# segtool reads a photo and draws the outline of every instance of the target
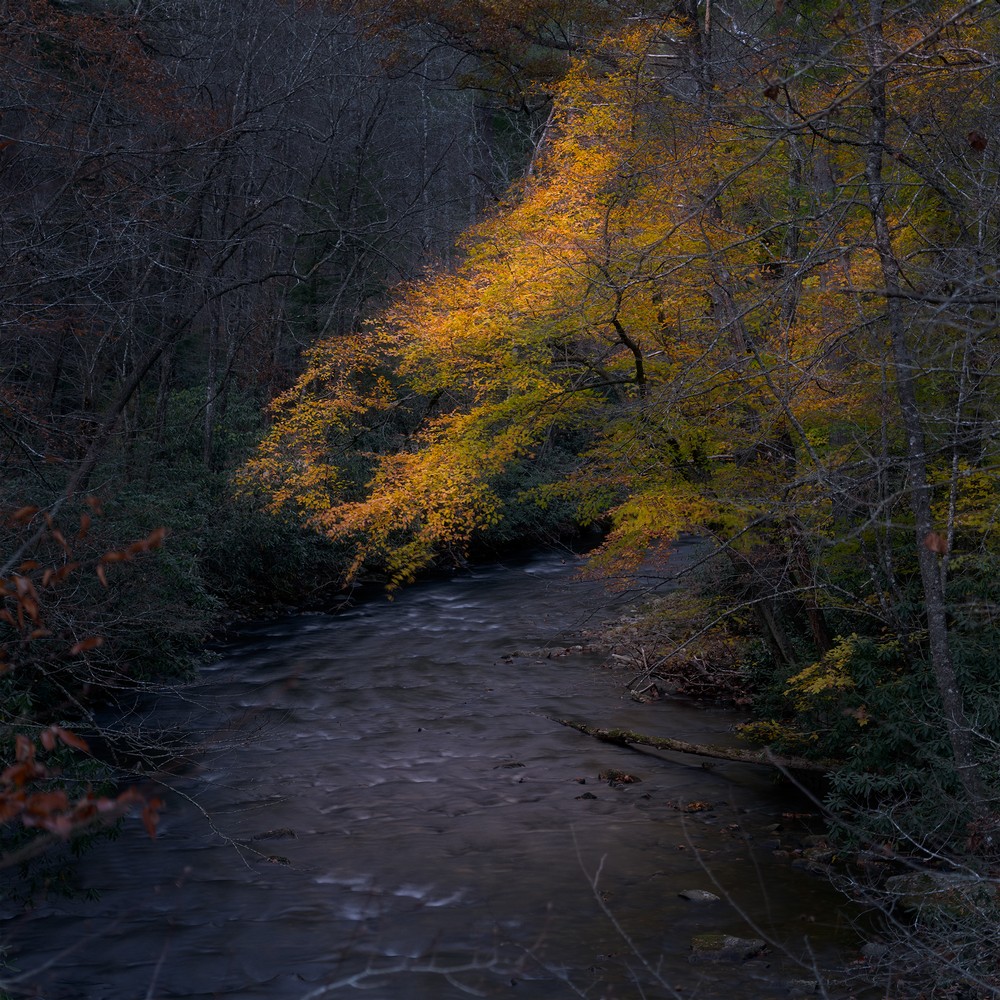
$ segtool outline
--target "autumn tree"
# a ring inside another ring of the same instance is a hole
[[[996,540],[992,533],[995,400],[991,323],[994,244],[991,127],[977,95],[995,86],[991,20],[976,3],[915,10],[777,8],[770,13],[728,8],[709,26],[704,9],[620,32],[578,59],[558,83],[549,129],[528,175],[491,217],[465,235],[462,261],[408,287],[365,334],[318,346],[298,384],[275,401],[273,428],[244,473],[243,484],[356,553],[350,571],[381,566],[399,584],[443,554],[459,555],[518,503],[573,500],[579,519],[606,523],[607,539],[591,563],[616,574],[669,549],[679,532],[698,532],[716,545],[731,606],[753,614],[771,666],[770,702],[801,742],[857,761],[840,783],[840,804],[854,808],[880,794],[933,812],[944,797],[959,793],[951,844],[961,841],[962,824],[987,810],[981,761],[997,722],[990,710],[981,638]],[[513,471],[536,469],[530,489],[510,494]],[[897,765],[907,753],[921,762],[910,770]]]
[[[497,515],[501,503],[488,484],[505,466],[531,457],[555,432],[585,424],[592,442],[564,489],[586,498],[582,516],[611,515],[616,523],[605,550],[620,558],[639,558],[655,534],[668,544],[678,531],[716,520],[722,538],[740,533],[755,515],[731,495],[748,476],[777,481],[784,469],[772,454],[755,460],[752,442],[776,439],[782,419],[807,419],[811,407],[851,405],[843,377],[822,353],[824,333],[807,325],[818,310],[840,308],[835,291],[844,278],[832,268],[829,288],[818,290],[802,312],[803,335],[755,341],[750,324],[765,330],[775,296],[759,289],[760,248],[708,201],[715,186],[691,162],[703,139],[704,107],[664,92],[648,68],[659,34],[641,33],[616,41],[616,59],[632,51],[632,63],[610,74],[583,64],[562,83],[549,148],[537,172],[497,215],[470,233],[462,267],[412,287],[373,332],[369,355],[391,359],[394,376],[431,411],[409,438],[417,446],[379,456],[367,500],[341,505],[339,494],[298,487],[313,480],[312,457],[330,454],[323,444],[331,414],[358,410],[358,398],[326,383],[338,344],[325,345],[295,390],[278,401],[290,417],[278,422],[253,469],[272,488],[277,501],[304,502],[316,524],[335,533],[354,532],[385,554],[408,520],[426,543],[406,549],[404,577],[432,555],[436,541],[466,544],[477,523]],[[742,155],[737,136],[719,127],[713,138],[716,150]],[[736,463],[737,437],[750,444],[745,462]],[[819,370],[802,378],[800,352]],[[361,340],[349,348],[351,358],[367,357]],[[350,371],[353,363],[345,356],[331,367]],[[833,393],[821,380],[825,360]],[[376,398],[385,407],[385,385]]]

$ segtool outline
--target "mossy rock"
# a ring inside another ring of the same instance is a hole
[[[607,781],[610,785],[640,783],[642,779],[638,777],[618,769],[613,768],[609,768],[601,771],[598,775],[599,780]]]
[[[688,959],[693,963],[737,963],[751,959],[761,954],[766,949],[766,943],[763,939],[739,937],[721,933],[703,933],[692,938],[692,953]]]

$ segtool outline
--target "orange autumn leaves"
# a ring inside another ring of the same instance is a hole
[[[60,773],[38,760],[36,744],[24,734],[15,736],[15,760],[0,773],[0,825],[19,821],[26,829],[41,831],[65,840],[92,827],[111,825],[135,806],[140,806],[142,823],[150,837],[156,837],[159,813],[164,803],[160,798],[145,796],[133,787],[113,797],[97,795],[90,788],[73,799],[63,787],[44,787],[47,781]],[[69,730],[53,725],[41,731],[40,741],[44,750],[52,752],[59,744],[86,753],[90,751],[87,742]],[[37,852],[37,845],[33,843],[0,857],[0,869],[13,866]]]
[[[708,119],[704,105],[663,88],[646,59],[658,32],[637,29],[611,41],[617,68],[581,60],[559,85],[553,116],[535,161],[535,170],[492,216],[466,233],[462,263],[401,289],[394,304],[357,336],[331,339],[314,348],[299,382],[275,402],[273,428],[238,478],[242,489],[263,494],[272,509],[290,508],[315,529],[352,546],[354,574],[368,561],[387,568],[394,583],[405,582],[441,552],[462,553],[481,529],[498,522],[510,500],[500,483],[505,472],[531,462],[543,470],[532,494],[541,503],[570,498],[584,519],[611,518],[610,552],[628,563],[652,543],[707,526],[726,536],[738,535],[783,493],[789,469],[767,442],[799,435],[811,443],[792,449],[805,466],[834,460],[830,426],[866,416],[871,393],[843,339],[860,322],[857,302],[845,293],[869,265],[866,255],[825,254],[782,281],[768,270],[785,225],[790,165],[788,146],[740,136],[725,116]],[[577,444],[574,468],[543,471],[553,442],[570,435]],[[799,237],[805,253],[821,237],[804,222]],[[803,489],[803,503],[816,507],[816,497]]]

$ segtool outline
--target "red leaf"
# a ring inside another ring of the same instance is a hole
[[[927,549],[939,555],[945,555],[948,551],[948,546],[947,539],[938,532],[929,532],[924,539],[924,544]]]
[[[68,816],[61,814],[38,821],[38,825],[59,837],[68,838],[72,832],[73,828],[73,820]],[[26,817],[24,821],[26,826],[30,825]]]
[[[158,820],[159,817],[158,812],[163,806],[163,801],[157,798],[148,799],[142,810],[141,817],[144,826],[151,839],[156,839]]]
[[[69,650],[69,655],[75,655],[92,650],[102,645],[105,640],[99,636],[91,636],[75,643]]]
[[[24,804],[18,794],[13,795],[0,795],[0,824],[6,823],[18,815],[23,809]]]
[[[97,813],[96,804],[91,800],[83,800],[75,804],[72,814],[72,817],[75,822],[86,822],[93,818]]]
[[[49,816],[54,812],[68,809],[69,803],[66,793],[61,791],[41,792],[29,796],[25,805],[25,816],[35,818]],[[27,817],[24,825],[29,825]]]
[[[22,734],[18,734],[15,739],[16,755],[17,762],[28,762],[34,759],[35,751],[35,747],[32,741]]]
[[[70,562],[54,572],[52,578],[52,582],[59,583],[66,579],[68,576],[80,566],[80,562]]]
[[[27,596],[22,599],[21,603],[26,613],[36,625],[40,625],[40,611],[37,603],[31,596]]]
[[[161,546],[166,535],[166,529],[161,527],[154,530],[147,538],[136,541],[129,545],[125,552],[125,558],[142,552],[146,552]]]
[[[27,506],[19,509],[11,516],[11,520],[15,523],[24,523],[30,520],[40,509],[36,506]]]
[[[46,777],[48,773],[44,767],[32,761],[25,761],[11,766],[4,770],[0,776],[0,782],[20,788],[30,781],[37,778]]]
[[[52,728],[54,732],[65,745],[86,752],[90,752],[89,746],[85,740],[72,732],[61,727],[53,726]]]

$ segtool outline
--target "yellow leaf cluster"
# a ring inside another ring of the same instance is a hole
[[[574,470],[535,491],[540,498],[573,497],[583,519],[611,518],[606,558],[636,561],[652,542],[699,529],[736,544],[748,544],[755,525],[788,516],[820,532],[830,526],[830,498],[820,487],[878,432],[882,403],[892,388],[885,366],[880,268],[860,195],[864,152],[856,143],[833,141],[806,151],[801,137],[773,138],[776,109],[753,80],[715,96],[715,109],[661,84],[648,57],[668,37],[682,39],[690,26],[672,22],[628,29],[605,41],[604,59],[580,59],[556,86],[552,119],[532,172],[494,213],[465,234],[461,261],[409,285],[363,334],[318,345],[296,385],[275,402],[273,427],[240,477],[242,488],[263,493],[274,508],[292,506],[315,527],[356,547],[355,571],[367,560],[380,561],[402,583],[441,551],[462,552],[479,530],[502,517],[506,500],[495,488],[505,470],[543,454],[552,440],[570,432],[587,435]],[[859,87],[850,58],[863,56],[856,38],[845,38],[843,71],[794,83],[801,113],[819,115]],[[845,658],[851,638],[791,681],[790,689],[804,696],[850,686]],[[916,232],[934,213],[902,201],[892,206],[894,237],[902,253],[925,250]],[[959,495],[958,516],[971,525],[993,496],[970,468]],[[907,94],[900,106],[928,109],[930,97],[901,80],[892,85]],[[805,189],[801,162],[810,155],[829,182]]]
[[[855,655],[859,637],[855,632],[845,637],[838,636],[832,648],[818,661],[807,667],[789,679],[786,694],[792,696],[797,708],[804,710],[809,708],[812,701],[818,697],[830,696],[854,688],[855,682],[851,674],[851,663]]]

